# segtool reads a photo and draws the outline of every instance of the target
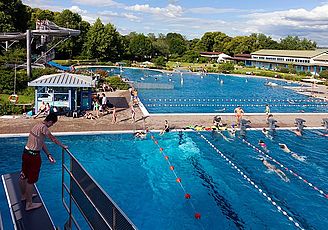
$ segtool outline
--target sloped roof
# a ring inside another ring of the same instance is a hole
[[[324,49],[308,50],[277,50],[263,49],[252,53],[252,55],[271,56],[281,56],[307,58],[311,58],[327,52],[328,52],[328,49]]]
[[[313,59],[316,61],[328,61],[328,54],[323,54],[325,55],[321,55]]]
[[[95,87],[95,81],[91,79],[93,78],[90,76],[67,73],[59,73],[57,74],[45,75],[38,78],[28,83],[28,86],[42,86],[63,87],[85,87],[89,88],[91,87]]]

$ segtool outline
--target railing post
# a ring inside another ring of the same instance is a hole
[[[69,188],[70,186],[69,193],[69,228],[72,229],[72,158],[70,155],[70,168],[69,179],[70,177],[69,184],[70,182]]]
[[[115,206],[112,207],[113,211],[113,229],[116,230],[116,210]]]

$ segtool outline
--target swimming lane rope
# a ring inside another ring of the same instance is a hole
[[[146,104],[147,107],[235,107],[240,106],[240,104]],[[270,107],[328,107],[328,104],[273,104],[275,105],[270,105]],[[242,104],[243,107],[263,107],[266,105],[262,104]]]
[[[175,168],[171,163],[169,159],[169,156],[164,153],[164,149],[161,147],[160,146],[153,133],[148,130],[148,131],[150,134],[151,138],[156,146],[158,147],[160,152],[163,156],[169,166],[169,168],[172,172],[174,175],[176,179],[176,182],[179,184],[185,195],[184,196],[189,202],[195,214],[194,213],[194,217],[197,219],[199,219],[201,218],[201,214],[197,212],[196,213],[196,209],[191,200],[191,196],[188,192],[187,194],[185,187],[183,186],[181,178],[179,177],[178,176],[175,170]],[[202,227],[203,229],[203,226]]]
[[[227,157],[218,149],[204,136],[197,131],[194,131],[203,139],[229,164],[234,169],[249,183],[261,194],[274,206],[277,208],[278,212],[280,212],[290,221],[298,228],[304,230],[296,220],[292,217],[282,208],[268,195],[256,184],[242,171],[238,168],[238,166],[234,163]]]
[[[254,150],[268,158],[277,164],[286,171],[290,173],[300,180],[302,181],[313,189],[318,192],[324,197],[328,199],[328,194],[321,189],[320,189],[301,176],[299,175],[289,168],[285,166],[281,163],[269,155],[246,140],[244,139],[242,139],[243,143],[247,144],[250,147],[254,149]]]
[[[290,103],[299,102],[325,102],[325,100],[321,99],[261,99],[221,99],[209,99],[211,98],[206,99],[202,98],[203,99],[197,98],[183,98],[185,99],[179,98],[150,98],[145,100],[145,101],[156,102],[183,102],[210,102],[286,102]]]

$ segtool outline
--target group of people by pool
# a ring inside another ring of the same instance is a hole
[[[100,114],[104,115],[105,113],[108,114],[111,112],[112,112],[112,124],[116,123],[117,118],[116,111],[116,107],[110,102],[105,93],[102,93],[101,96],[98,93],[93,99],[93,103],[92,101],[93,107],[93,111],[95,111],[96,115],[95,115],[91,112],[86,112],[84,117],[87,119],[92,119],[90,120],[96,119],[100,117]]]

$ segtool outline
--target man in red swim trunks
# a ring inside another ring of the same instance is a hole
[[[41,164],[41,158],[40,154],[41,148],[46,154],[48,159],[51,163],[55,163],[55,160],[50,153],[45,143],[45,137],[47,137],[55,143],[63,148],[67,149],[68,147],[64,145],[56,138],[52,135],[48,128],[57,122],[58,119],[56,114],[52,113],[47,116],[43,122],[35,125],[31,130],[29,134],[28,140],[23,152],[22,159],[22,170],[20,176],[19,183],[21,191],[22,196],[22,200],[26,200],[26,211],[38,208],[42,206],[42,203],[32,203],[32,194],[34,183],[36,183],[38,180]]]

